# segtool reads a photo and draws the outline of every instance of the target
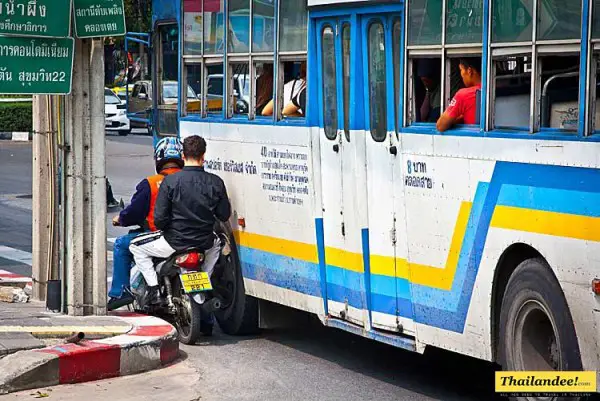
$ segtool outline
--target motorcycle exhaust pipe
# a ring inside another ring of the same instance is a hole
[[[202,308],[205,313],[211,313],[221,308],[221,300],[215,297],[209,300],[202,304]]]

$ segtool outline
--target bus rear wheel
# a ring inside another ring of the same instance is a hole
[[[498,360],[504,371],[573,371],[582,370],[581,358],[575,330],[569,309],[561,288],[546,262],[542,258],[527,259],[517,267],[510,278],[503,297],[500,315],[498,354]],[[550,400],[559,401],[573,400],[573,398],[526,397],[517,400]]]

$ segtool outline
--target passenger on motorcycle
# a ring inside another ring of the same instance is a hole
[[[158,229],[163,231],[140,235],[131,241],[130,250],[133,255],[137,267],[143,275],[150,289],[151,299],[158,300],[160,296],[157,274],[154,267],[153,258],[167,258],[178,251],[194,248],[202,250],[205,255],[203,269],[210,276],[219,258],[220,241],[213,231],[217,219],[225,222],[230,218],[231,210],[225,185],[221,178],[204,170],[203,166],[206,147],[206,141],[199,136],[190,136],[183,141],[183,158],[185,165],[182,171],[165,178],[160,187],[154,213],[154,221]]]
[[[134,238],[142,233],[149,231],[153,232],[157,230],[154,217],[155,205],[161,183],[166,176],[180,171],[184,164],[182,154],[183,148],[181,142],[175,138],[163,138],[156,146],[154,154],[155,165],[157,174],[147,177],[139,183],[129,205],[118,215],[113,218],[113,225],[126,227],[137,226],[141,228],[131,231],[125,235],[118,237],[114,244],[113,255],[113,279],[109,293],[110,298],[107,305],[107,310],[113,310],[133,302],[133,297],[129,291],[130,273],[133,261],[133,256],[129,250],[130,242]]]

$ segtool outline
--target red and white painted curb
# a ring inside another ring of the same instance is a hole
[[[0,394],[10,392],[62,384],[71,384],[134,374],[152,370],[175,361],[179,354],[179,345],[176,328],[159,318],[128,312],[117,311],[110,314],[132,325],[133,329],[126,334],[99,340],[82,341],[77,344],[65,344],[12,354],[0,361],[0,368],[6,368],[23,362],[15,374],[0,374]],[[23,368],[24,364],[32,365],[29,369]],[[11,357],[14,361],[5,361]]]
[[[23,276],[4,270],[0,270],[0,286],[2,285],[15,286],[23,288],[29,287],[30,290],[32,286],[32,281],[31,277],[27,277]]]

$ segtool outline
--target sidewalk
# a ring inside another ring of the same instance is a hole
[[[22,303],[0,303],[0,394],[16,391],[67,383],[75,383],[139,373],[158,368],[177,359],[179,352],[176,330],[168,323],[158,318],[127,312],[117,312],[107,316],[73,317],[47,312],[44,304],[36,302]],[[84,333],[85,338],[76,344],[65,342],[67,338],[78,333]]]

